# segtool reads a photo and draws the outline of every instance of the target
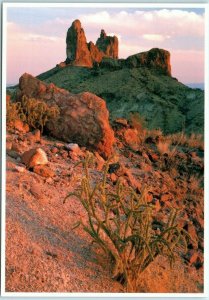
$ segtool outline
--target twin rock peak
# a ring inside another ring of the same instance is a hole
[[[66,43],[66,51],[67,57],[64,63],[60,63],[59,66],[62,67],[69,65],[87,67],[91,68],[95,65],[100,65],[100,63],[106,59],[117,61],[117,63],[120,68],[127,67],[131,68],[134,67],[146,67],[154,69],[159,72],[165,75],[171,76],[170,53],[164,49],[154,48],[148,51],[129,56],[127,59],[118,59],[118,52],[119,44],[117,36],[108,36],[102,28],[100,36],[97,40],[95,45],[92,41],[88,42],[87,41],[84,30],[82,27],[80,20],[75,20],[70,27],[67,32]]]
[[[92,67],[94,63],[100,63],[103,57],[113,58],[114,59],[118,59],[118,38],[115,36],[107,36],[104,30],[101,30],[100,36],[97,40],[96,45],[92,42],[87,43],[85,33],[83,29],[79,20],[75,20],[72,24],[67,33],[66,42],[67,50],[66,48],[67,56],[66,63],[71,64],[77,66],[81,66]]]

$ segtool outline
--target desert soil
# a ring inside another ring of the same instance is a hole
[[[45,136],[37,143],[27,139],[27,135],[10,129],[7,134],[6,195],[6,292],[13,292],[94,292],[103,293],[126,292],[125,288],[119,283],[111,278],[111,265],[108,260],[92,242],[91,238],[80,227],[72,229],[73,225],[80,219],[86,220],[86,214],[81,204],[76,198],[72,197],[63,205],[63,201],[67,194],[75,189],[81,179],[83,170],[82,165],[74,166],[80,158],[69,156],[68,151],[64,150],[64,143]],[[200,203],[197,208],[192,201],[183,204],[182,200],[189,190],[188,184],[182,176],[171,177],[166,171],[159,171],[155,163],[146,156],[146,149],[142,147],[136,151],[125,147],[117,136],[116,154],[120,157],[120,162],[125,166],[126,170],[124,177],[132,186],[141,185],[145,182],[153,188],[152,196],[156,205],[156,216],[163,218],[163,209],[167,209],[171,205],[184,206],[187,216],[183,220],[190,218],[190,213],[196,216],[198,225],[191,227],[194,237],[199,239],[200,223],[203,224],[203,219],[198,219],[198,213],[200,209]],[[172,270],[164,257],[159,256],[145,271],[141,277],[141,281],[138,293],[165,293],[185,293],[192,292],[197,293],[203,291],[203,266],[199,263],[202,259],[202,252],[199,248],[189,250],[190,259],[186,261],[181,258],[177,259]],[[47,154],[49,161],[48,166],[56,175],[52,177],[43,177],[26,168],[20,161],[20,157],[23,152],[35,147],[41,147]],[[96,179],[102,174],[99,167],[95,170],[91,170],[92,178]],[[108,181],[110,186],[113,186],[114,176],[109,175]],[[80,152],[85,156],[86,151],[83,147]],[[172,194],[170,198],[163,196]],[[194,167],[197,162],[193,161]]]

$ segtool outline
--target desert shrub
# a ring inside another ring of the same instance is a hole
[[[173,145],[179,145],[186,146],[192,148],[197,148],[201,150],[204,150],[204,138],[202,134],[192,133],[189,135],[188,135],[183,132],[178,132],[180,133],[177,133],[169,135],[166,136],[166,139],[170,140]]]
[[[130,123],[133,128],[137,130],[140,141],[143,142],[145,141],[147,135],[147,131],[146,127],[145,129],[146,123],[144,119],[139,113],[135,112],[136,113],[131,113],[130,116]]]
[[[187,142],[188,147],[193,148],[199,148],[200,150],[204,150],[204,139],[202,134],[199,134],[193,133],[188,137]]]
[[[170,141],[168,140],[166,141],[160,141],[156,144],[158,151],[161,155],[168,154],[172,153],[171,152],[170,145],[171,147]]]
[[[43,132],[44,127],[48,121],[57,118],[59,115],[59,109],[57,105],[51,106],[47,105],[46,103],[40,100],[33,98],[29,98],[25,96],[23,96],[22,101],[23,112],[24,112],[26,119],[26,121],[30,127],[36,129],[40,129],[41,133]]]
[[[155,231],[152,225],[154,218],[154,206],[147,203],[146,199],[147,191],[146,187],[139,196],[131,187],[125,187],[119,180],[113,191],[108,190],[107,180],[107,176],[110,160],[105,164],[102,178],[93,184],[89,169],[92,158],[89,154],[86,158],[83,162],[84,174],[80,186],[73,192],[68,194],[63,203],[70,197],[73,196],[77,197],[83,206],[87,214],[87,221],[81,220],[73,227],[75,228],[81,225],[86,232],[91,236],[93,240],[110,258],[113,266],[112,271],[113,277],[126,285],[128,292],[136,292],[139,287],[140,275],[155,259],[159,255],[164,255],[169,259],[171,267],[180,250],[187,247],[188,234],[176,224],[177,211],[173,209],[168,217],[167,224],[162,228]]]
[[[25,121],[26,119],[21,103],[19,102],[12,103],[11,101],[7,101],[6,111],[7,115],[6,118],[7,124],[11,124],[15,122],[15,121],[21,119],[19,120]]]

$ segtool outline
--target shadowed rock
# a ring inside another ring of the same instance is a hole
[[[118,38],[115,36],[107,36],[104,30],[102,28],[100,36],[97,41],[96,44],[99,50],[103,52],[105,57],[108,57],[118,59]]]

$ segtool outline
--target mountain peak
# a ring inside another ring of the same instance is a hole
[[[101,31],[101,34],[97,41],[96,45],[92,42],[87,43],[87,42],[84,30],[82,27],[80,20],[75,20],[70,27],[67,32],[66,43],[66,50],[67,54],[66,63],[77,66],[81,66],[92,67],[94,63],[100,63],[103,57],[114,58],[118,58],[118,41],[117,37],[107,36],[103,28]]]

